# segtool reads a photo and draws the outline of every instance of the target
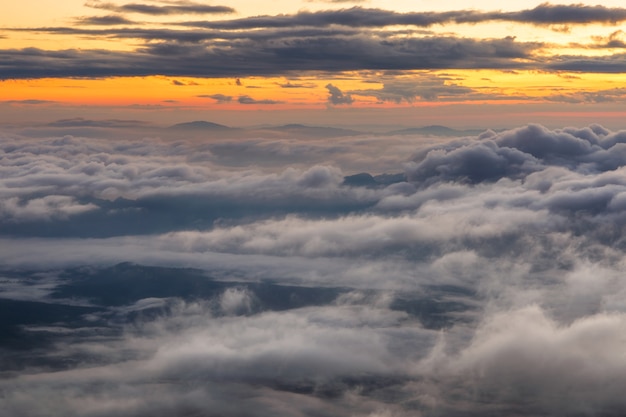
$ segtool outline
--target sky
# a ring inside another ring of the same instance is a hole
[[[163,124],[202,119],[231,126],[312,122],[317,125],[359,127],[366,118],[370,125],[413,127],[440,123],[463,128],[510,127],[535,121],[556,127],[602,121],[606,126],[618,128],[623,118],[625,58],[623,24],[626,12],[620,1],[566,3],[470,1],[294,1],[205,3],[177,1],[118,2],[70,0],[63,3],[37,0],[6,5],[0,18],[0,69],[2,110],[1,124],[54,121],[63,110],[86,117],[131,118]]]
[[[0,416],[57,417],[162,417],[197,416],[345,417],[626,416],[626,280],[626,129],[624,121],[625,8],[617,2],[563,4],[520,1],[288,1],[256,2],[31,0],[4,5],[0,22]]]

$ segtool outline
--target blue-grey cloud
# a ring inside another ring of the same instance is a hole
[[[226,6],[212,6],[204,4],[184,1],[180,2],[171,2],[165,5],[157,5],[141,3],[130,3],[119,5],[113,3],[97,1],[98,0],[85,3],[87,7],[123,13],[134,13],[158,16],[165,15],[188,14],[226,14],[236,12],[233,8]]]
[[[423,76],[415,80],[393,80],[383,81],[383,87],[379,89],[356,90],[352,91],[352,94],[375,97],[382,101],[392,101],[398,103],[405,101],[412,104],[416,99],[431,100],[448,99],[463,96],[464,100],[481,97],[476,91],[470,88],[451,83],[446,83],[447,79],[431,76]]]
[[[0,368],[3,409],[12,415],[97,416],[112,414],[146,416],[219,413],[228,417],[254,412],[269,415],[484,415],[490,413],[523,415],[618,415],[625,406],[621,388],[626,381],[623,334],[626,328],[626,287],[623,277],[626,217],[626,133],[600,127],[550,129],[537,125],[454,138],[413,135],[339,137],[331,140],[296,136],[299,129],[287,129],[285,136],[263,138],[257,130],[247,138],[230,139],[215,131],[209,140],[170,138],[171,130],[132,140],[126,134],[140,128],[133,121],[66,119],[41,127],[37,137],[6,128],[0,136],[0,313]],[[117,135],[105,139],[63,135],[63,129],[94,126]]]
[[[208,98],[212,98],[213,99],[218,103],[225,103],[233,101],[233,97],[229,95],[219,94],[211,94],[209,95],[199,95],[198,97]]]
[[[103,26],[120,25],[130,25],[136,23],[128,19],[123,16],[119,15],[108,15],[106,16],[89,16],[77,18],[76,21],[77,23],[87,25],[99,25]]]
[[[156,67],[160,75],[177,76],[232,76],[237,74],[256,75],[276,75],[309,70],[338,71],[370,69],[487,68],[510,67],[512,58],[518,60],[516,67],[525,67],[523,60],[532,56],[532,52],[541,46],[534,43],[518,43],[512,38],[483,40],[461,39],[446,37],[417,38],[388,41],[378,38],[379,34],[331,37],[324,35],[312,37],[277,37],[271,42],[253,39],[237,41],[228,48],[207,43],[153,42],[134,52],[120,52],[96,50],[79,50],[47,51],[33,48],[0,51],[3,62],[0,72],[2,78],[63,77],[79,76],[90,77],[145,75],[153,74]],[[175,35],[190,40],[203,40],[207,35],[200,33],[188,33],[179,30]]]
[[[242,18],[230,20],[206,22],[193,22],[188,24],[209,28],[235,30],[256,28],[306,26],[321,26],[340,25],[352,27],[380,27],[396,25],[408,25],[422,27],[429,27],[437,24],[460,23],[478,23],[492,21],[507,21],[541,25],[564,24],[582,24],[597,23],[614,24],[626,20],[626,8],[610,8],[603,6],[585,6],[580,4],[564,5],[553,5],[545,3],[532,9],[510,12],[484,12],[473,10],[463,10],[444,12],[396,12],[387,10],[356,7],[348,9],[319,11],[315,12],[303,11],[293,15],[263,16]]]
[[[332,105],[341,105],[345,104],[348,105],[353,104],[354,100],[350,94],[345,94],[337,87],[329,83],[325,87],[328,91],[329,94],[328,99],[328,103]]]
[[[139,76],[155,74],[154,68],[159,68],[159,75],[190,76],[284,75],[298,71],[405,70],[455,68],[534,68],[546,70],[605,72],[619,72],[625,63],[622,54],[591,58],[582,56],[550,56],[540,53],[546,45],[541,42],[518,42],[512,37],[501,39],[471,39],[448,36],[437,36],[423,28],[438,24],[508,21],[540,25],[615,24],[626,19],[626,9],[578,5],[553,5],[545,3],[531,9],[512,12],[485,12],[462,10],[446,12],[406,13],[357,7],[346,9],[311,12],[305,11],[290,15],[246,17],[237,19],[181,22],[159,29],[131,24],[123,14],[79,18],[79,22],[88,25],[110,26],[102,29],[75,27],[8,28],[4,30],[79,36],[102,36],[112,39],[131,39],[140,41],[140,46],[133,52],[90,50],[45,51],[32,48],[0,51],[3,62],[0,71],[1,78]],[[224,6],[210,6],[186,2],[161,5],[135,4],[118,5],[97,2],[90,6],[120,12],[135,12],[159,15],[176,13],[225,12],[231,10]],[[597,39],[581,47],[596,48],[601,47],[620,48],[623,43],[616,32],[605,41]],[[394,29],[398,24],[417,27],[409,30]],[[409,37],[397,37],[399,33],[414,35]],[[185,25],[185,30],[171,29]]]
[[[250,104],[254,104],[271,105],[278,104],[282,103],[282,102],[278,100],[266,99],[255,99],[248,95],[242,95],[238,97],[237,101],[241,104],[247,105]]]
[[[139,120],[123,120],[117,119],[95,120],[87,119],[78,117],[80,118],[62,119],[47,124],[47,126],[59,128],[86,127],[116,128],[129,128],[145,126],[147,125],[147,123]]]
[[[35,99],[26,99],[22,100],[8,100],[3,102],[9,104],[28,105],[47,105],[56,103],[56,101],[47,100]]]

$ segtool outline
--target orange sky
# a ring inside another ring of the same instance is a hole
[[[263,113],[270,123],[290,115],[320,113],[315,120],[332,124],[341,122],[333,110],[381,109],[381,123],[386,123],[388,111],[434,117],[434,108],[485,105],[498,123],[519,112],[517,106],[536,106],[538,113],[559,103],[562,114],[615,115],[615,124],[625,115],[621,110],[626,99],[626,71],[625,36],[621,30],[626,14],[617,3],[567,5],[510,2],[505,10],[493,1],[466,2],[461,8],[443,0],[434,6],[420,2],[297,2],[277,1],[262,9],[257,2],[234,1],[222,4],[201,2],[63,2],[36,1],[41,13],[33,14],[13,2],[0,19],[0,105],[6,109],[0,123],[55,117],[59,109],[84,112],[89,108],[121,114],[127,106],[168,113],[168,118],[184,120],[189,112],[244,113],[243,125],[253,111]],[[473,124],[457,112],[450,115],[450,124]],[[158,120],[161,116],[144,113],[142,117]],[[401,119],[408,126],[414,118]],[[437,23],[422,23],[426,17]],[[222,8],[216,12],[206,6]]]

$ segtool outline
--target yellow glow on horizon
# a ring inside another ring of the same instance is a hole
[[[103,106],[136,105],[153,105],[178,107],[185,106],[226,110],[318,108],[326,106],[329,94],[326,87],[329,83],[353,97],[352,107],[376,107],[437,106],[455,103],[514,103],[550,101],[552,96],[573,96],[583,94],[594,94],[621,88],[626,84],[626,74],[599,74],[532,71],[462,70],[409,72],[391,82],[400,80],[409,87],[415,84],[417,91],[423,83],[433,82],[444,91],[431,99],[417,97],[412,101],[381,101],[376,95],[382,96],[387,80],[378,73],[347,73],[326,77],[314,74],[295,78],[272,77],[219,78],[169,77],[170,76],[122,77],[98,79],[58,79],[8,80],[1,82],[2,100],[17,104],[21,101],[35,100],[55,102],[61,104]],[[448,88],[470,88],[472,93],[455,95],[444,92]]]

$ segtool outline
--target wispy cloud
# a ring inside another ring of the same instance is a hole
[[[215,100],[216,102],[221,103],[225,103],[233,101],[233,97],[229,95],[219,94],[211,94],[209,95],[200,95],[197,97],[207,98],[211,98]]]
[[[164,5],[157,5],[142,3],[130,3],[119,5],[113,3],[98,1],[91,1],[84,4],[88,7],[122,13],[131,13],[151,15],[155,16],[183,14],[218,14],[233,13],[236,11],[232,8],[227,6],[212,6],[200,3],[188,2],[175,2]]]
[[[120,15],[109,15],[105,16],[88,16],[84,17],[76,18],[76,22],[80,24],[93,25],[107,26],[118,25],[128,25],[135,24],[135,22],[124,17]]]
[[[269,99],[257,99],[253,98],[248,95],[242,95],[237,98],[237,101],[241,104],[247,105],[252,104],[271,105],[283,103],[281,101]]]

